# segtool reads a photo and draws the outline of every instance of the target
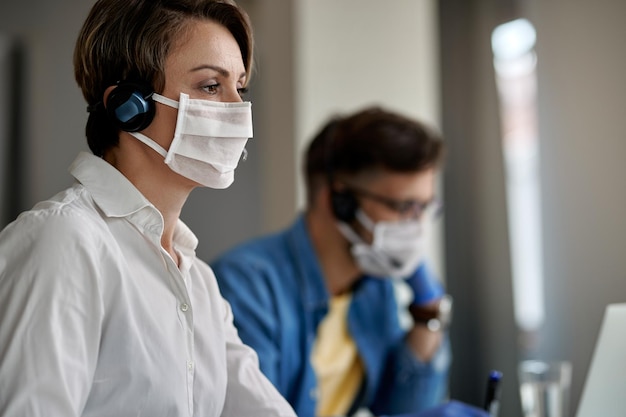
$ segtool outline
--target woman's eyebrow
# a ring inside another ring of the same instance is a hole
[[[195,72],[207,69],[213,70],[217,72],[221,75],[226,78],[230,77],[231,73],[227,70],[221,67],[213,65],[201,65],[191,69],[189,72]],[[239,78],[242,78],[246,76],[246,75],[245,71],[240,74]]]

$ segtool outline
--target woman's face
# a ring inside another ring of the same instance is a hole
[[[202,99],[223,102],[241,102],[247,80],[241,52],[235,39],[225,27],[212,21],[198,21],[189,22],[190,28],[174,46],[165,63],[165,86],[161,95],[178,101],[181,92],[187,94],[193,99]],[[156,113],[154,122],[143,132],[168,150],[173,138],[176,124],[177,110],[156,102]]]

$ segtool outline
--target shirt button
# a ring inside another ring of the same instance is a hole
[[[184,303],[183,302],[180,306],[181,311],[186,312],[187,312],[189,308],[188,304]]]
[[[314,400],[317,400],[319,395],[319,392],[317,388],[312,388],[311,390],[310,388],[309,394],[310,398]]]
[[[188,361],[187,363],[187,367],[189,371],[193,370],[193,361]]]

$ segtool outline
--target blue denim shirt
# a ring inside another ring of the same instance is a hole
[[[236,326],[243,341],[255,349],[259,357],[261,369],[293,407],[299,417],[314,417],[316,408],[317,380],[309,358],[317,333],[317,327],[328,311],[329,295],[306,226],[304,216],[300,216],[291,227],[281,232],[247,242],[229,251],[212,263],[222,293],[232,306]],[[447,394],[447,381],[450,353],[447,337],[434,358],[428,363],[420,362],[404,342],[406,332],[400,327],[393,287],[390,280],[364,276],[354,288],[348,315],[348,326],[365,367],[365,380],[352,408],[368,407],[374,414],[391,414],[416,412],[443,402]],[[414,274],[430,273],[423,264]]]

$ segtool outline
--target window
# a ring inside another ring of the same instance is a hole
[[[536,96],[537,92],[536,75],[537,58],[534,49],[537,35],[533,26],[527,19],[519,19],[497,26],[492,34],[492,47],[497,88],[499,100],[503,153],[506,178],[506,188],[512,268],[514,308],[517,324],[522,330],[531,332],[538,329],[544,320],[543,268],[540,199],[539,157]]]

